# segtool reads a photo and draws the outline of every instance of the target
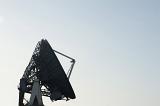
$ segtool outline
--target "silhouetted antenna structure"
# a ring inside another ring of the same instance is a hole
[[[52,48],[48,42],[47,40],[43,39],[42,40],[38,42],[32,56],[30,61],[27,67],[26,68],[24,73],[21,79],[20,78],[19,94],[19,106],[33,106],[33,104],[37,103],[37,105],[36,106],[44,105],[43,104],[41,96],[45,96],[50,97],[50,99],[53,101],[60,100],[64,100],[75,99],[75,94],[69,81],[75,62],[75,59],[72,58],[64,54],[52,49]],[[71,60],[71,65],[69,70],[68,71],[67,75],[66,75],[64,70],[57,57],[55,53],[57,53]],[[30,102],[27,103],[29,104],[24,105],[23,101],[24,99],[24,94],[26,93],[30,93],[31,95]]]

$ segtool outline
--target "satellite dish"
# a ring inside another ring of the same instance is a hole
[[[21,79],[20,80],[20,84],[19,88],[18,88],[20,92],[19,95],[19,104],[21,104],[23,106],[24,93],[33,93],[32,91],[33,85],[37,85],[33,83],[38,79],[40,87],[41,95],[44,96],[50,97],[50,98],[52,101],[61,100],[65,99],[63,100],[75,99],[76,97],[72,87],[69,81],[70,76],[74,65],[75,64],[75,60],[74,59],[59,52],[55,50],[54,51],[46,39],[41,39],[43,40],[39,41],[34,51],[30,61],[27,67],[26,68],[24,73]],[[66,74],[64,70],[55,53],[61,54],[61,55],[66,57],[72,60],[71,63],[72,63],[69,71],[68,72],[68,77]]]

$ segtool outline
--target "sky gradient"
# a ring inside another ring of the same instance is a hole
[[[77,97],[75,100],[71,100],[67,102],[63,101],[59,101],[52,103],[50,102],[49,98],[44,98],[44,104],[47,106],[160,106],[160,0],[0,0],[0,78],[1,85],[0,90],[1,97],[0,95],[1,104],[7,106],[18,106],[18,93],[17,86],[25,68],[28,64],[37,42],[43,38],[47,39],[53,48],[76,59],[76,62],[70,81],[75,91]],[[61,58],[61,61],[67,71],[68,65],[67,60]]]

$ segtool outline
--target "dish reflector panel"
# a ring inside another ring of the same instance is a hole
[[[75,98],[75,94],[70,83],[68,78],[67,78],[66,74],[55,53],[50,45],[47,40],[41,39],[43,40],[39,41],[36,47],[29,64],[26,69],[25,71],[22,79],[25,79],[26,83],[26,85],[28,88],[28,90],[30,86],[28,85],[32,85],[34,80],[37,79],[41,80],[40,81],[40,85],[45,86],[49,92],[49,95],[52,101],[53,100],[59,99],[63,96],[62,95],[67,98],[73,99]],[[26,91],[27,93],[27,90]]]

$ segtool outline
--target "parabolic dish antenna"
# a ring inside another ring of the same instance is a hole
[[[46,39],[41,39],[43,40],[39,41],[34,51],[30,61],[27,67],[26,68],[24,73],[21,79],[20,78],[19,91],[19,106],[30,106],[28,105],[23,103],[25,93],[30,93],[32,98],[32,94],[36,95],[35,97],[37,97],[36,102],[38,98],[39,95],[41,100],[41,96],[45,96],[50,97],[51,100],[54,101],[59,100],[63,100],[76,99],[75,94],[69,81],[69,78],[71,74],[75,61],[74,59],[59,52],[55,50],[54,51]],[[72,63],[67,76],[64,70],[55,53],[57,53],[70,59],[71,59],[71,63]],[[35,92],[39,92],[37,91],[40,90],[40,94],[36,94]],[[34,83],[38,81],[38,86],[37,83]],[[35,91],[32,89],[36,89]],[[30,100],[31,102],[31,97]]]

